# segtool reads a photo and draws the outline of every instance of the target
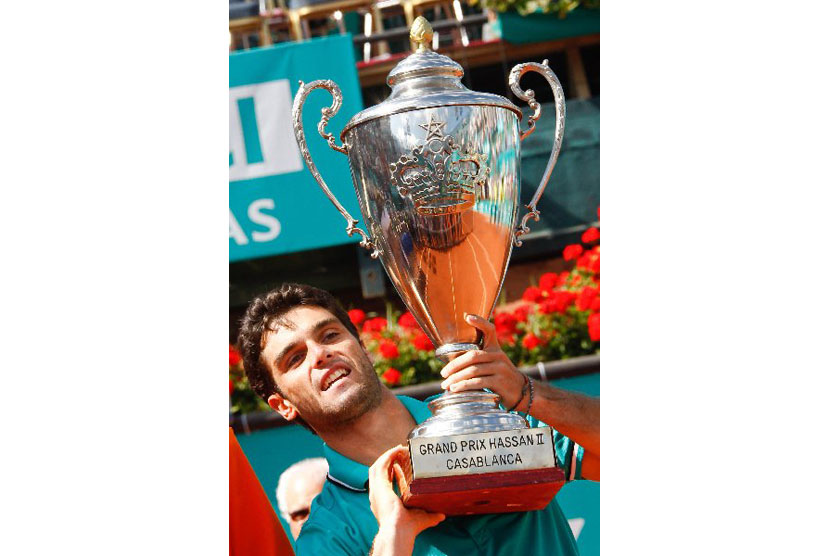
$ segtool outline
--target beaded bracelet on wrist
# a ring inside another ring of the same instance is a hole
[[[510,408],[505,411],[510,412],[515,410],[523,400],[528,389],[528,384],[529,386],[530,381],[528,376],[523,374],[524,382],[520,395],[520,397],[514,405]]]
[[[533,381],[529,379],[528,378],[529,385],[529,389],[530,393],[529,396],[529,400],[527,409],[525,413],[528,415],[530,415],[534,394]]]

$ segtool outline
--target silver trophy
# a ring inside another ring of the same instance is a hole
[[[341,107],[342,93],[332,80],[299,83],[292,114],[296,138],[305,163],[322,189],[347,222],[347,234],[361,234],[361,244],[380,260],[406,306],[436,347],[435,355],[445,361],[479,347],[479,332],[464,321],[465,313],[491,317],[500,292],[513,246],[521,246],[529,219],[540,220],[537,205],[556,163],[564,132],[565,107],[562,86],[546,62],[517,64],[509,74],[509,85],[516,96],[527,102],[533,110],[525,130],[520,130],[521,110],[505,97],[468,90],[461,82],[464,69],[450,58],[429,50],[433,31],[424,17],[417,17],[409,35],[418,48],[391,71],[386,81],[393,90],[388,99],[353,116],[340,134],[341,147],[324,128]],[[440,453],[423,453],[422,444],[447,439],[458,447],[462,440],[513,433],[530,434],[523,417],[500,410],[496,394],[480,391],[444,394],[429,404],[434,415],[411,432],[409,472],[414,484],[451,476],[456,482],[475,475],[556,469],[548,428],[547,441],[517,458],[485,459],[501,464],[448,469]],[[323,109],[318,131],[331,148],[347,155],[366,230],[362,230],[327,187],[309,154],[302,122],[302,107],[309,93],[318,87],[331,92],[333,105]],[[540,184],[519,224],[520,141],[532,133],[542,110],[532,90],[521,90],[519,79],[530,70],[542,74],[553,89],[556,121],[553,149]],[[447,506],[445,492],[433,503],[410,493],[409,505],[451,513],[477,513],[534,509],[476,498],[471,487],[459,500],[460,510]],[[550,482],[551,474],[535,474]]]

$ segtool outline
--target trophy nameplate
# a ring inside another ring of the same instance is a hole
[[[468,434],[414,438],[409,441],[410,460],[401,463],[404,479],[400,487],[405,506],[453,515],[463,515],[537,510],[545,507],[564,483],[564,473],[556,465],[552,431],[549,427],[541,427]]]
[[[491,432],[430,437],[419,437],[409,440],[413,477],[417,479],[441,476],[469,475],[493,472],[503,472],[555,467],[555,460],[552,431],[549,427],[539,427]]]

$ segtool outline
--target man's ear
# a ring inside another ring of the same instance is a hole
[[[295,406],[289,401],[284,398],[278,393],[275,393],[268,397],[268,405],[283,416],[288,421],[294,420],[299,414]]]

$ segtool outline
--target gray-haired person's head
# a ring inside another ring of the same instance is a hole
[[[288,523],[294,538],[298,537],[301,528],[308,517],[312,501],[321,491],[325,482],[328,469],[327,461],[323,458],[319,457],[302,460],[288,467],[280,476],[276,490],[276,494],[279,510],[283,518]]]

